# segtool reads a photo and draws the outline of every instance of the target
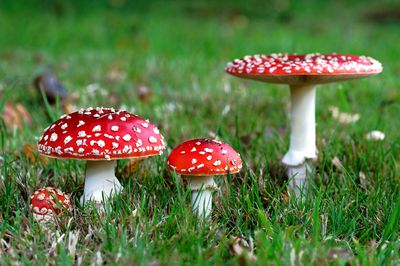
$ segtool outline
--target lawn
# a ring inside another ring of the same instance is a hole
[[[400,18],[400,6],[393,1],[353,1],[349,6],[343,1],[306,1],[251,1],[244,3],[237,1],[137,1],[112,0],[93,3],[89,1],[34,1],[21,4],[16,1],[1,1],[0,9],[0,113],[4,113],[5,102],[22,104],[33,121],[29,123],[10,124],[0,118],[0,265],[84,264],[137,265],[237,265],[249,264],[270,265],[400,265],[400,75]],[[72,108],[104,106],[126,109],[148,119],[159,127],[169,146],[161,157],[144,160],[131,171],[125,171],[126,161],[120,161],[116,170],[124,189],[104,215],[85,210],[78,203],[83,192],[84,162],[72,160],[43,160],[26,150],[26,144],[35,145],[46,127],[65,112],[61,104],[49,105],[32,85],[35,77],[47,71],[54,72],[70,94]],[[318,90],[316,111],[318,156],[315,179],[304,202],[296,201],[286,190],[285,170],[280,162],[289,145],[289,121],[287,116],[289,93],[288,87],[240,79],[227,75],[224,70],[226,62],[245,55],[277,53],[340,53],[372,56],[383,63],[384,72],[366,79],[321,85]],[[186,140],[200,137],[218,138],[234,147],[242,156],[244,167],[238,175],[216,178],[220,190],[215,193],[211,220],[203,223],[191,213],[190,192],[180,178],[167,170],[165,161],[171,149]],[[72,196],[74,207],[70,218],[44,227],[34,221],[29,210],[29,195],[43,186],[55,186]],[[332,107],[346,113],[360,115],[357,121],[342,123],[332,115]],[[364,136],[373,129],[385,133],[384,140],[369,140]]]

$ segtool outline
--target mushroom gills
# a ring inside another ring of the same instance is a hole
[[[103,202],[105,200],[109,199],[113,195],[117,194],[122,190],[122,186],[118,180],[115,176],[115,170],[116,162],[115,160],[105,161],[87,161],[86,172],[85,180],[84,193],[81,198],[81,205],[89,201],[93,201],[97,203]]]

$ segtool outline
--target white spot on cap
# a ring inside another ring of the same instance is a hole
[[[195,152],[197,150],[194,146],[191,150],[191,152]]]
[[[184,151],[179,152],[182,154],[183,154],[187,153]]]
[[[221,161],[219,160],[216,161],[212,164],[215,166],[220,166],[221,165]]]
[[[64,144],[66,144],[72,140],[72,137],[71,136],[67,136],[64,140]]]
[[[196,164],[197,162],[197,160],[193,158],[191,162],[192,164]]]
[[[114,119],[113,118],[112,115],[109,115],[108,118],[110,120]]]
[[[132,140],[131,139],[131,135],[127,134],[123,136],[123,140],[128,141]]]
[[[212,158],[212,157],[211,155],[207,156],[206,160],[207,159],[209,162]]]
[[[111,129],[112,131],[117,132],[119,129],[119,127],[117,126],[112,126]]]
[[[152,143],[156,143],[157,141],[157,140],[154,136],[150,136],[149,138],[149,142]]]
[[[97,143],[98,146],[102,148],[105,147],[105,142],[103,140],[99,140]]]
[[[44,193],[40,193],[37,197],[38,200],[44,200],[45,196],[45,194]]]
[[[160,132],[158,128],[155,127],[154,126],[153,131],[155,134],[159,134]]]
[[[113,142],[112,143],[113,149],[117,149],[119,145],[117,144],[119,143]]]
[[[126,117],[121,117],[120,120],[122,121],[126,121]]]
[[[78,134],[79,137],[85,137],[86,136],[86,132],[84,131],[79,131]]]
[[[67,147],[69,148],[65,148],[64,151],[66,153],[70,153],[74,152],[74,151],[73,147]]]
[[[222,149],[221,154],[227,154],[229,152],[227,150],[223,150]]]
[[[141,125],[145,128],[147,128],[149,124],[147,123],[142,123]]]
[[[85,122],[81,120],[78,122],[77,128],[78,127],[79,127],[85,124]]]
[[[205,152],[212,153],[213,151],[213,149],[207,148],[204,149]]]
[[[199,169],[205,166],[203,165],[205,164],[200,164],[196,167]]]
[[[112,159],[111,158],[110,155],[105,155],[105,159],[108,160]]]
[[[83,153],[84,151],[84,147],[83,149],[82,147],[78,149],[78,153]]]
[[[51,138],[50,136],[50,141],[54,142],[55,141],[56,141],[58,137],[56,133],[52,133]]]
[[[198,145],[201,145],[201,142],[197,142],[194,144]]]
[[[67,123],[63,123],[65,124],[61,125],[61,129],[64,130],[68,127],[68,124]]]
[[[138,147],[142,146],[142,140],[140,139],[138,139],[136,143],[136,147]]]
[[[114,137],[106,133],[105,132],[104,137],[111,139],[114,139]]]
[[[92,130],[92,132],[97,132],[101,131],[101,127],[102,126],[99,125],[95,126]]]

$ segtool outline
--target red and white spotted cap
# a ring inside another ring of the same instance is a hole
[[[31,195],[29,207],[32,213],[35,220],[41,222],[46,222],[52,219],[56,216],[62,213],[66,210],[70,211],[72,209],[69,196],[58,189],[51,187],[46,187],[35,191],[33,195]]]
[[[169,156],[167,162],[170,168],[178,174],[185,175],[199,176],[220,175],[239,172],[242,167],[242,161],[239,154],[231,147],[227,144],[215,140],[205,139],[193,139],[185,142],[176,147]]]
[[[249,79],[254,79],[271,83],[277,83],[294,85],[326,83],[365,77],[382,72],[383,69],[381,63],[371,57],[350,55],[328,54],[327,55],[315,54],[296,55],[294,54],[272,54],[268,55],[262,55],[246,56],[242,59],[236,59],[226,65],[226,73],[236,76]]]
[[[118,111],[111,108],[101,108],[84,109],[70,114],[64,115],[46,129],[38,144],[38,149],[40,153],[51,157],[75,159],[88,160],[106,160],[130,158],[142,158],[161,154],[165,147],[163,137],[156,126],[152,124],[147,120],[126,111]]]

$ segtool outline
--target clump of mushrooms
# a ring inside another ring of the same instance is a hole
[[[29,207],[33,215],[34,220],[40,223],[45,223],[50,222],[55,220],[57,216],[68,211],[72,211],[72,208],[69,196],[58,189],[51,187],[46,187],[36,190],[32,196],[31,194],[30,200]]]
[[[39,152],[47,156],[63,159],[87,160],[84,193],[80,200],[82,204],[89,200],[97,203],[101,203],[122,190],[122,187],[115,174],[116,159],[140,159],[161,154],[165,147],[163,137],[156,126],[152,124],[147,120],[126,111],[121,111],[110,108],[105,108],[100,107],[83,109],[73,113],[64,115],[48,127],[39,141],[38,146]]]
[[[246,56],[242,59],[237,59],[229,63],[226,68],[227,73],[238,77],[257,80],[269,83],[288,84],[290,88],[291,100],[290,98],[291,108],[290,114],[291,122],[291,130],[289,151],[285,155],[282,160],[283,164],[288,168],[287,174],[290,181],[290,186],[295,192],[296,197],[301,197],[302,191],[306,189],[311,170],[311,166],[307,164],[307,160],[317,159],[315,120],[315,110],[316,84],[335,82],[367,77],[382,72],[382,67],[381,63],[371,57],[350,55],[329,54],[325,55],[315,54],[296,55],[286,54],[272,54],[270,55],[264,55]]]
[[[167,163],[171,170],[188,179],[189,186],[192,192],[192,200],[193,211],[198,213],[199,216],[205,218],[210,216],[212,207],[212,193],[217,187],[212,176],[219,175],[224,175],[238,173],[242,167],[242,161],[239,154],[229,145],[216,140],[202,139],[193,139],[180,144],[170,154],[167,160]]]

